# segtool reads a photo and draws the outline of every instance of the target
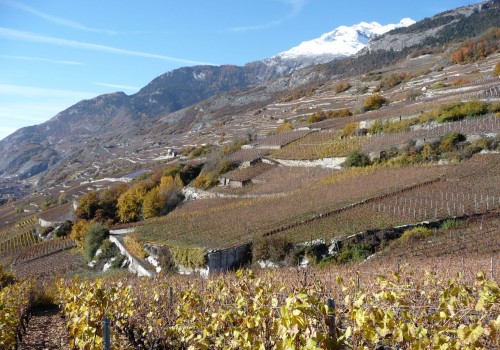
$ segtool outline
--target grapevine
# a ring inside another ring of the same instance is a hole
[[[0,347],[7,350],[16,349],[19,342],[22,338],[22,334],[24,333],[28,319],[28,311],[31,305],[31,296],[33,288],[33,285],[31,281],[25,281],[25,282],[9,285],[0,290]]]
[[[102,331],[101,319],[106,315],[114,322],[114,342],[117,347],[124,344],[124,337],[137,348],[162,349],[174,348],[183,349],[299,349],[374,348],[386,346],[404,349],[423,348],[474,349],[493,348],[500,345],[500,290],[497,283],[480,271],[472,281],[459,274],[449,279],[431,271],[424,273],[403,268],[400,272],[373,274],[366,288],[357,282],[353,273],[341,273],[332,281],[318,275],[302,281],[288,272],[276,274],[245,271],[213,277],[207,281],[194,279],[187,283],[172,277],[161,277],[151,280],[62,281],[60,287],[63,308],[73,340],[71,344],[83,350],[101,343]],[[327,306],[328,296],[338,301],[336,310]],[[332,331],[332,314],[337,321]],[[175,293],[169,295],[170,287]]]

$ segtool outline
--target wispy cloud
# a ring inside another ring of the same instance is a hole
[[[81,23],[64,18],[55,16],[45,13],[25,4],[8,0],[4,0],[3,3],[18,9],[27,13],[29,13],[45,20],[48,22],[61,26],[78,30],[82,31],[114,35],[119,32],[107,29],[102,29],[89,27],[82,24]]]
[[[96,93],[86,92],[81,91],[63,90],[58,89],[44,88],[29,86],[9,84],[0,84],[0,96],[13,96],[32,97],[55,98],[76,98],[80,99],[93,97],[97,95]]]
[[[33,125],[42,123],[52,116],[56,115],[60,111],[68,106],[52,101],[35,102],[23,101],[23,103],[14,103],[0,106],[0,119],[2,126],[27,125]]]
[[[0,58],[4,58],[17,60],[34,61],[38,61],[52,63],[56,64],[75,65],[84,65],[84,63],[76,61],[59,60],[46,58],[38,57],[25,56],[5,55],[0,55]]]
[[[185,64],[198,65],[215,65],[210,63],[186,59],[150,53],[124,49],[97,44],[71,40],[47,36],[41,34],[0,27],[0,37],[8,39],[25,41],[30,42],[34,42],[67,47],[110,53],[119,55],[132,56],[155,59]]]
[[[94,82],[93,84],[95,85],[113,88],[116,89],[128,90],[132,90],[136,91],[140,89],[139,87],[127,85],[116,84],[100,82]]]
[[[243,26],[239,26],[231,28],[231,31],[239,32],[250,31],[262,30],[281,25],[284,22],[288,20],[297,16],[301,12],[303,8],[306,4],[307,0],[281,0],[285,3],[291,7],[290,11],[284,16],[275,20],[266,23],[254,25]]]

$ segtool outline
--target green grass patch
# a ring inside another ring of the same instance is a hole
[[[463,220],[457,219],[448,219],[441,223],[440,228],[441,229],[445,230],[458,228],[461,225],[462,221]]]

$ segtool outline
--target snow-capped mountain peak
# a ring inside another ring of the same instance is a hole
[[[376,22],[372,22],[368,23],[364,22],[351,26],[340,26],[330,32],[326,33],[315,39],[303,42],[297,46],[291,49],[278,54],[275,58],[286,59],[296,59],[306,56],[322,56],[325,60],[353,55],[362,49],[368,44],[369,40],[375,36],[381,35],[396,28],[408,26],[416,22],[409,18],[404,18],[397,24],[382,25]]]

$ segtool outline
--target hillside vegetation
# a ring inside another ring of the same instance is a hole
[[[492,349],[500,347],[500,290],[498,286],[500,241],[500,117],[498,1],[490,1],[490,9],[469,8],[448,12],[382,36],[372,43],[435,32],[417,44],[395,50],[377,50],[294,73],[249,90],[225,93],[165,117],[129,135],[83,136],[73,144],[81,148],[32,182],[39,185],[31,194],[29,181],[12,177],[13,195],[0,200],[0,348],[24,348],[34,310],[53,310],[60,326],[49,336],[66,340],[73,349],[96,349],[104,346],[104,318],[110,321],[112,349]],[[239,84],[241,77],[227,77],[226,90]],[[179,77],[185,70],[172,75],[173,89],[183,84]],[[177,101],[182,105],[201,96],[184,96]],[[171,130],[170,116],[180,125],[176,133]],[[106,98],[121,102],[120,95]],[[237,68],[223,67],[225,73]],[[206,89],[213,90],[216,79]]]

